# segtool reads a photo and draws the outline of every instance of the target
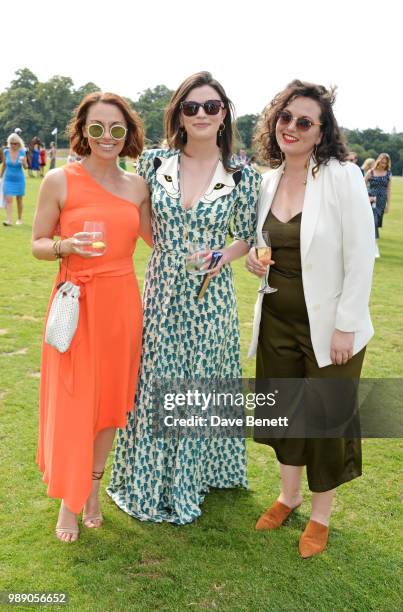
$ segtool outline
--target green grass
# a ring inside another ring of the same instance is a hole
[[[24,226],[0,229],[1,294],[0,335],[0,477],[2,485],[0,492],[0,591],[67,591],[70,595],[69,609],[88,611],[151,610],[312,611],[390,611],[402,609],[399,580],[401,515],[398,496],[398,475],[401,455],[398,440],[364,440],[364,477],[340,488],[335,503],[329,546],[321,556],[305,562],[296,553],[299,536],[309,518],[309,493],[305,485],[305,502],[283,528],[273,533],[255,533],[254,521],[278,493],[278,474],[272,450],[249,441],[248,446],[250,491],[211,491],[203,505],[203,516],[193,524],[183,527],[141,523],[120,512],[104,493],[102,499],[106,523],[98,532],[85,530],[76,544],[70,546],[59,543],[53,534],[59,501],[48,498],[35,463],[41,337],[44,315],[57,264],[35,261],[30,254],[30,226],[40,180],[29,178]],[[401,377],[403,291],[401,285],[403,222],[403,179],[394,179],[392,212],[386,217],[380,245],[382,258],[377,261],[371,303],[376,335],[368,348],[363,375],[375,377]],[[246,358],[257,281],[245,272],[242,261],[234,264],[241,322],[242,360],[245,374],[253,377],[254,363]],[[138,277],[143,278],[148,248],[140,243],[136,255]]]

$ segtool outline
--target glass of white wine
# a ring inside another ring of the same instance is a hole
[[[205,264],[203,252],[208,251],[208,246],[204,243],[188,243],[188,254],[186,260],[186,268],[187,272],[193,275],[204,275],[207,271],[203,269],[203,265]]]
[[[86,240],[90,240],[92,243],[91,245],[87,245],[82,249],[91,253],[93,257],[101,256],[105,253],[106,249],[106,233],[105,226],[104,222],[100,221],[85,221],[84,223],[83,232],[87,235]]]
[[[263,231],[262,234],[263,242],[260,242],[255,246],[256,256],[262,264],[267,266],[266,269],[264,286],[258,290],[258,293],[267,294],[273,293],[279,290],[270,286],[268,280],[270,268],[270,263],[272,254],[272,250],[270,236],[268,231]]]

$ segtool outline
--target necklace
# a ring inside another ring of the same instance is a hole
[[[304,165],[305,170],[306,168],[305,178],[303,182],[303,185],[306,186],[308,178],[309,168],[309,164],[311,157],[312,156],[310,156]],[[286,161],[282,172],[282,177],[285,175],[286,167]]]
[[[191,210],[194,206],[200,199],[201,196],[204,195],[217,169],[218,165],[220,161],[220,157],[219,156],[210,174],[209,175],[207,180],[199,194],[196,196],[189,207],[184,206],[185,197],[185,193],[183,181],[183,172],[179,172],[180,183],[181,203],[184,210]]]

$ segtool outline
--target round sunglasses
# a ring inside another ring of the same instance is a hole
[[[103,125],[99,123],[92,123],[87,126],[87,130],[89,135],[92,139],[99,139],[103,137],[105,133],[105,129]],[[117,124],[109,128],[109,133],[111,137],[115,140],[123,140],[126,136],[128,130],[124,125]]]
[[[319,126],[323,124],[319,123],[316,123],[307,117],[294,117],[288,110],[283,110],[278,113],[278,121],[280,125],[286,126],[292,123],[295,118],[295,124],[297,129],[304,132],[308,131],[312,126],[317,125]]]
[[[217,115],[221,108],[225,108],[221,100],[208,100],[202,103],[194,101],[185,101],[181,102],[180,107],[185,116],[196,116],[201,106],[204,110],[207,115]]]

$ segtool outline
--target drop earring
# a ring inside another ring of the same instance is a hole
[[[218,147],[221,147],[222,137],[222,135],[225,130],[225,124],[223,123],[221,123],[218,130],[217,135],[217,140],[216,142]]]
[[[179,133],[180,138],[183,145],[185,145],[187,142],[187,133],[184,127],[182,126],[180,126]]]

